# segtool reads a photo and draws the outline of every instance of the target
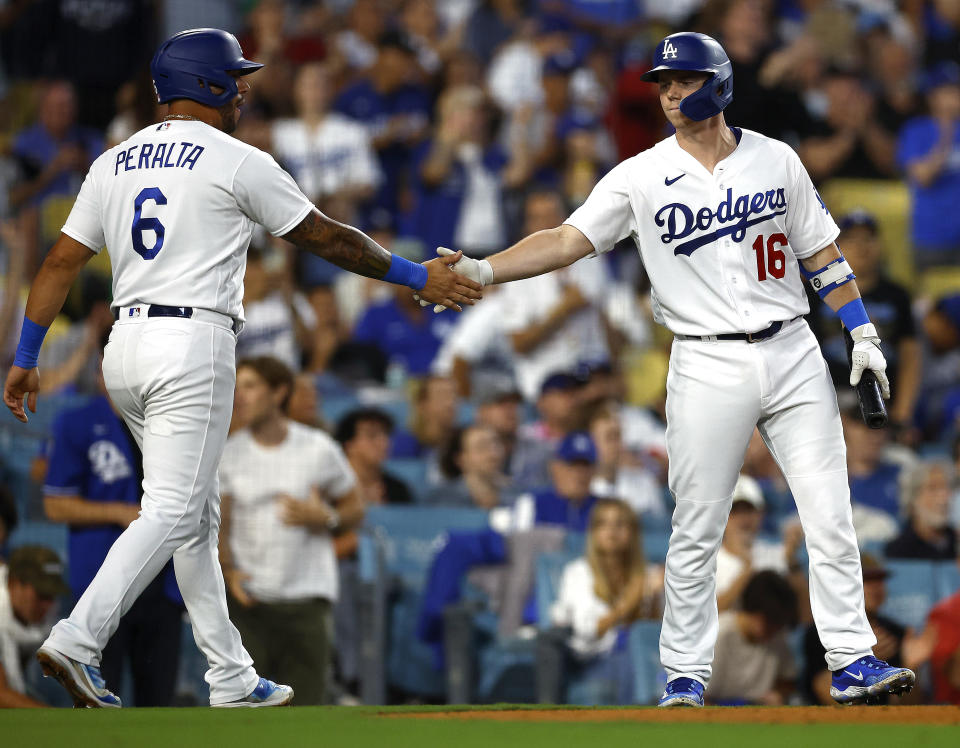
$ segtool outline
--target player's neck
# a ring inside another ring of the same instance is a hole
[[[221,115],[216,109],[185,99],[178,99],[169,104],[164,120],[194,120],[202,122],[217,129],[221,129]]]
[[[711,173],[719,162],[728,157],[737,148],[737,141],[733,133],[726,124],[723,115],[719,115],[700,122],[692,122],[687,126],[678,129],[676,134],[678,145],[684,150],[689,153]]]

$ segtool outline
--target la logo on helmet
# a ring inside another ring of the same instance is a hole
[[[663,58],[666,59],[668,58],[673,59],[677,59],[677,51],[673,44],[669,40],[664,43]]]

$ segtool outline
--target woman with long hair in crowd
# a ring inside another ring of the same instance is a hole
[[[633,688],[633,673],[627,648],[630,624],[641,619],[656,618],[662,605],[663,569],[647,563],[643,554],[639,520],[630,506],[624,500],[608,498],[597,501],[590,515],[585,555],[568,563],[563,571],[558,598],[551,611],[553,625],[571,627],[568,644],[574,659],[575,682],[583,686],[567,694],[569,703],[631,703]]]

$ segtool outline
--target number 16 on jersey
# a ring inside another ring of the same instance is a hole
[[[783,251],[777,247],[786,246],[788,242],[786,236],[781,233],[776,233],[769,236],[765,243],[763,235],[758,235],[752,246],[756,254],[757,269],[759,282],[767,280],[768,274],[775,279],[783,279],[786,269],[786,257]]]

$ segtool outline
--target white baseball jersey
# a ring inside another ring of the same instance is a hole
[[[247,249],[256,222],[276,236],[284,235],[302,221],[314,207],[271,156],[199,121],[171,120],[149,126],[100,156],[92,165],[62,231],[97,253],[106,244],[111,256],[115,308],[141,303],[204,308],[242,319],[242,287]]]
[[[760,331],[776,321],[789,320],[810,311],[797,262],[830,245],[840,233],[795,152],[784,143],[744,129],[737,148],[711,173],[671,137],[614,167],[596,186],[584,204],[565,221],[584,233],[599,254],[611,249],[616,242],[631,235],[638,247],[653,287],[654,318],[677,334],[701,336]]]

